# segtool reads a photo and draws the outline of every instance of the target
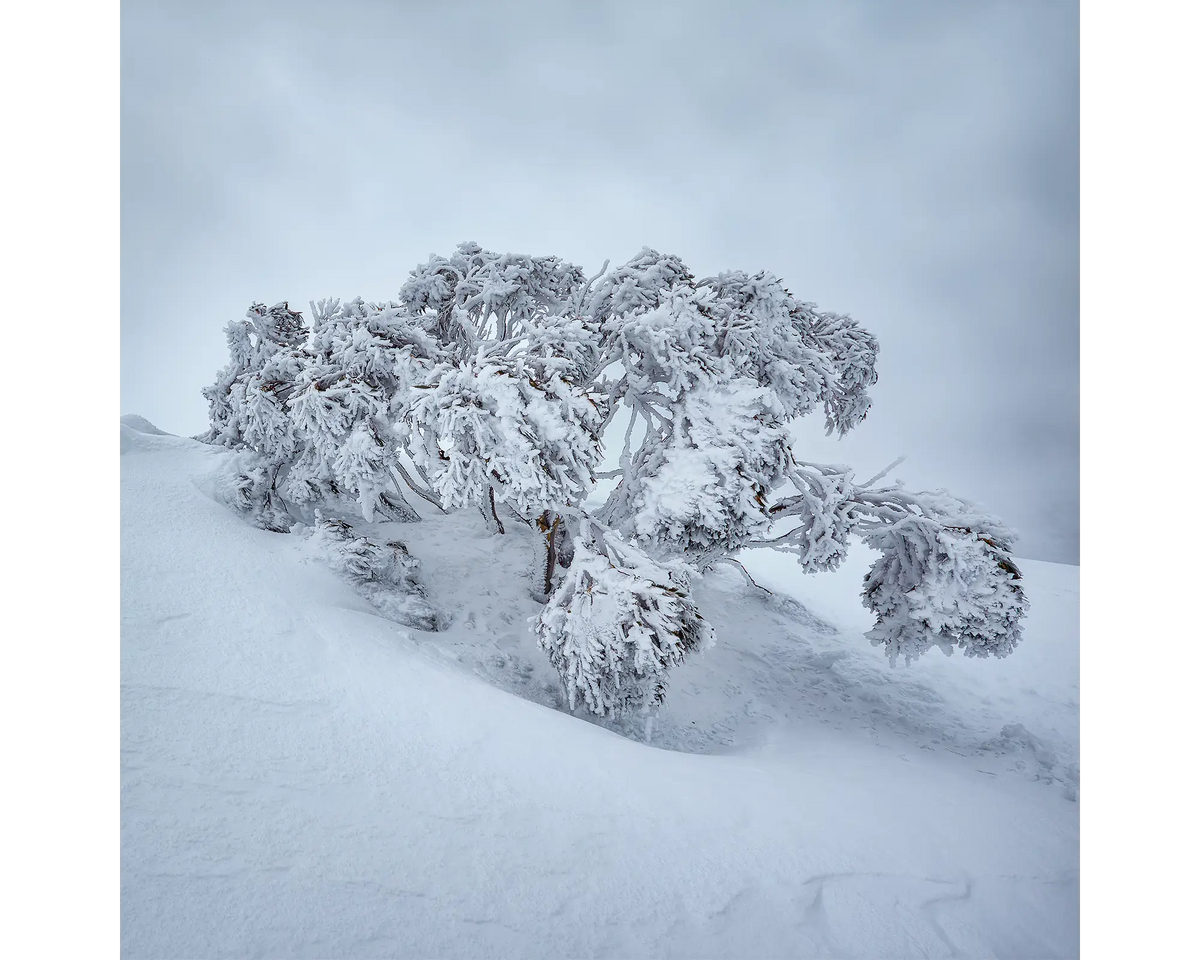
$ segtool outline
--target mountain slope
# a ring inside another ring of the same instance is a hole
[[[1077,624],[1071,629],[1070,571],[1032,569],[1029,648],[1052,647],[1019,667],[1025,648],[1003,664],[948,662],[893,672],[853,629],[841,586],[822,609],[819,578],[806,578],[803,609],[757,595],[732,568],[701,583],[698,600],[718,629],[718,646],[677,671],[651,746],[554,710],[553,675],[527,634],[529,537],[489,537],[470,511],[392,528],[421,560],[431,599],[453,616],[445,633],[414,632],[387,620],[310,554],[302,537],[256,531],[205,493],[226,453],[128,419],[122,423],[122,953],[130,957],[611,956],[1073,956],[1078,954],[1078,804],[1071,802],[1077,762]],[[751,568],[782,586],[783,569],[751,558]]]

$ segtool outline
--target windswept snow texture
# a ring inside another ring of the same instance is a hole
[[[121,423],[135,431],[151,435],[164,436],[168,434],[160,429],[140,415],[134,414],[129,414],[121,416]]]
[[[787,557],[751,555],[745,565],[776,597],[754,591],[735,568],[721,568],[697,584],[696,599],[716,630],[716,646],[671,673],[666,705],[648,744],[560,712],[555,675],[529,632],[535,555],[531,533],[514,521],[505,537],[489,536],[477,510],[372,529],[403,541],[418,559],[431,601],[454,617],[445,632],[418,632],[388,620],[306,549],[303,537],[258,531],[210,497],[208,478],[229,452],[159,432],[139,417],[122,419],[122,947],[126,957],[1078,957],[1078,568],[1024,563],[1032,607],[1024,643],[1007,660],[982,662],[932,653],[910,668],[894,668],[860,635],[871,623],[856,594],[869,557],[855,552],[839,573],[803,577]]]

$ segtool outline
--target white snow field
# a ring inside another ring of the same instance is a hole
[[[973,661],[938,653],[896,670],[861,635],[871,620],[856,598],[867,554],[854,554],[837,574],[805,576],[784,556],[749,556],[745,565],[776,597],[754,590],[734,567],[719,568],[696,588],[701,611],[716,625],[717,645],[673,673],[667,703],[647,743],[558,710],[556,677],[530,634],[533,534],[513,520],[505,536],[490,536],[475,510],[380,527],[419,558],[430,599],[452,618],[443,632],[422,632],[388,621],[323,563],[303,536],[260,532],[212,497],[212,474],[230,454],[127,417],[122,425],[122,954],[127,957],[1076,957],[1079,951],[1078,568],[1025,561],[1031,610],[1024,642],[1007,661]]]

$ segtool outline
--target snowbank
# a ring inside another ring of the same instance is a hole
[[[652,746],[557,711],[552,673],[528,634],[530,549],[523,533],[491,538],[471,511],[388,528],[419,558],[432,601],[455,617],[447,631],[426,634],[391,623],[307,551],[300,537],[254,530],[204,492],[225,452],[122,418],[122,928],[123,956],[616,956],[1069,957],[1078,955],[1078,804],[1069,800],[1078,780],[1078,569],[1028,564],[1032,616],[1024,646],[1005,662],[926,659],[895,671],[860,635],[865,612],[850,601],[855,571],[802,579],[772,558],[747,560],[757,580],[790,591],[807,609],[761,598],[732,569],[705,579],[697,598],[718,629],[717,648],[676,671]]]

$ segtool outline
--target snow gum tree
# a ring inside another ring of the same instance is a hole
[[[836,569],[854,536],[880,553],[864,582],[863,601],[877,619],[868,636],[894,663],[914,660],[932,647],[973,657],[1004,657],[1018,644],[1027,603],[1010,553],[1015,535],[996,519],[952,495],[856,481],[850,468],[804,462],[791,447],[789,424],[819,411],[829,434],[845,435],[868,415],[878,344],[856,321],[796,299],[772,273],[730,272],[698,280],[678,258],[645,248],[629,262],[591,277],[559,258],[500,254],[466,243],[413,269],[393,303],[325,300],[312,304],[312,329],[285,304],[252,309],[227,329],[231,361],[205,393],[211,407],[207,441],[243,450],[249,459],[232,499],[260,525],[276,531],[311,519],[327,501],[351,501],[366,519],[418,520],[407,496],[416,495],[443,512],[471,506],[499,534],[507,517],[531,526],[542,543],[534,590],[546,604],[532,627],[561,678],[565,703],[603,716],[650,715],[665,696],[668,670],[711,639],[689,589],[695,578],[753,546],[792,554],[804,573]],[[592,499],[599,478],[618,481],[602,503]],[[607,446],[619,452],[615,471],[598,473]]]

